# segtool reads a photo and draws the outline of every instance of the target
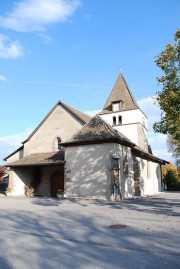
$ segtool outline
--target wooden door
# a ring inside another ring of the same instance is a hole
[[[56,197],[56,195],[59,189],[60,190],[64,191],[64,167],[61,167],[63,168],[57,170],[53,175],[51,181],[51,197]]]

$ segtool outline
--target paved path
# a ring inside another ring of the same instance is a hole
[[[55,199],[35,198],[24,198],[0,197],[0,206],[1,210],[0,221],[0,236],[1,240],[0,249],[0,269],[43,269],[84,268],[89,269],[98,268],[147,269],[153,268],[158,269],[180,269],[180,193],[162,193],[159,195],[149,198],[126,200],[120,203],[113,203],[105,201],[69,200],[60,201]],[[109,228],[109,225],[122,224],[127,228],[119,229]]]

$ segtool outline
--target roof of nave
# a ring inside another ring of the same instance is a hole
[[[82,122],[84,124],[86,124],[91,118],[91,117],[84,113],[74,108],[69,105],[66,104],[61,101],[59,101],[46,116],[36,128],[29,136],[26,140],[22,142],[23,144],[29,140],[37,131],[46,120],[57,107],[58,106],[60,105],[61,106],[76,118]]]

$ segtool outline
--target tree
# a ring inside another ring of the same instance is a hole
[[[163,181],[164,181],[167,174],[170,169],[176,176],[178,178],[180,174],[179,173],[179,169],[171,162],[167,163],[169,164],[162,165],[162,175]]]
[[[168,191],[179,191],[180,189],[180,182],[175,174],[172,170],[168,170],[168,171],[165,178],[166,186]]]
[[[177,141],[176,143],[180,144],[180,27],[174,35],[175,44],[168,44],[163,52],[157,57],[155,61],[157,66],[160,67],[164,74],[163,76],[157,78],[158,82],[162,84],[162,91],[157,93],[157,100],[160,107],[164,112],[159,122],[155,122],[153,126],[155,132],[172,135],[170,136]]]
[[[170,190],[179,190],[180,184],[180,172],[179,168],[175,166],[172,162],[167,163],[169,164],[163,165],[162,166],[162,176],[165,187],[165,189]]]
[[[169,152],[171,152],[176,161],[176,164],[180,171],[180,142],[172,137],[171,135],[168,135],[168,141],[167,139],[168,147]]]

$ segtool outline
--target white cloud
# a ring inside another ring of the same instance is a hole
[[[149,131],[152,131],[152,127],[155,122],[155,121],[159,121],[161,117],[162,110],[161,110],[156,102],[154,97],[149,97],[142,99],[138,101],[138,104],[139,106],[148,118],[148,127]]]
[[[21,45],[18,41],[11,41],[7,36],[1,35],[0,36],[0,58],[9,59],[15,59],[20,57],[23,56],[23,49]]]
[[[172,156],[168,151],[167,146],[167,135],[164,135],[159,133],[154,135],[151,133],[149,136],[149,144],[151,145],[152,151],[154,155],[159,157],[165,160],[170,161],[174,161],[173,157]]]
[[[99,113],[101,110],[93,110],[95,111],[91,110],[93,111],[87,111],[83,112],[90,116],[92,117]]]
[[[38,33],[38,35],[45,44],[49,45],[53,42],[52,41],[51,37],[43,33]]]
[[[0,25],[6,28],[14,30],[20,32],[30,32],[35,31],[40,32],[45,30],[47,26],[54,23],[59,22],[65,21],[68,17],[72,15],[76,9],[80,6],[80,0],[26,0],[22,0],[14,5],[13,11],[6,16],[0,18]]]
[[[5,76],[1,75],[0,76],[0,81],[7,81],[7,78]]]
[[[0,137],[0,164],[3,163],[3,159],[13,152],[14,151],[21,146],[22,146],[21,142],[25,140],[32,131],[32,129],[27,129],[22,133],[14,135],[8,136],[6,136]]]

